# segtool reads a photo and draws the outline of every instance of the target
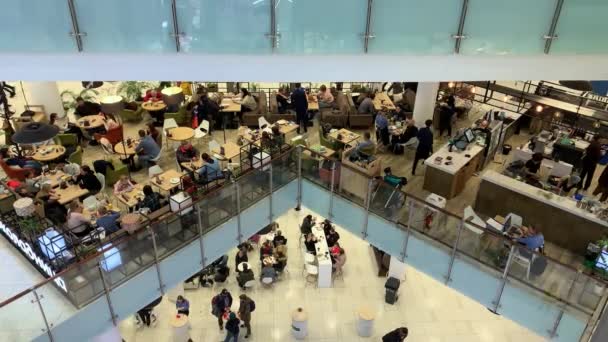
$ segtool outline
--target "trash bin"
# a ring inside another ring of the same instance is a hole
[[[373,312],[369,307],[364,306],[359,308],[358,312],[357,329],[358,335],[362,337],[371,337],[373,329],[373,324],[375,316]]]
[[[306,338],[307,334],[307,314],[303,308],[297,308],[292,314],[292,334],[295,339],[301,340]]]
[[[398,291],[400,284],[400,280],[394,277],[389,277],[386,282],[385,284],[385,288],[386,292],[385,295],[385,299],[386,303],[390,304],[394,304],[397,301],[398,297]]]
[[[504,155],[508,155],[512,149],[512,146],[508,144],[504,144],[502,148],[502,154]]]

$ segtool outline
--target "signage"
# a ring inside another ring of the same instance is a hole
[[[586,99],[595,101],[603,103],[608,104],[608,97],[606,96],[597,95],[597,94],[590,92],[586,92],[582,94],[582,97],[586,98]]]
[[[49,278],[55,276],[55,273],[51,267],[41,258],[34,251],[29,243],[20,239],[13,231],[2,222],[0,220],[0,229],[4,234],[4,235],[10,239],[14,246],[17,246],[22,252],[25,255],[41,270],[46,274]],[[68,292],[66,285],[64,281],[60,276],[54,279],[55,284],[60,288],[66,293]]]

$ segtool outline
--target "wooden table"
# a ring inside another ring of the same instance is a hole
[[[73,185],[69,185],[66,189],[62,189],[59,187],[55,188],[55,195],[58,199],[58,202],[63,205],[67,204],[76,199],[80,198],[80,197],[88,194],[90,192],[86,189],[82,189],[79,185],[75,184]]]
[[[120,194],[115,196],[119,201],[129,208],[135,207],[141,198],[143,198],[143,195],[142,195],[144,184],[140,183],[136,184],[135,184],[132,190],[123,192]],[[128,199],[123,198],[123,194],[127,195]]]
[[[180,186],[181,182],[182,173],[174,169],[170,169],[158,175],[162,180],[160,184],[156,182],[157,176],[153,177],[150,181],[151,184],[158,187],[160,189],[169,192],[175,188]],[[171,178],[176,178],[181,181],[178,181],[177,183],[171,183]]]
[[[87,115],[89,116],[80,117],[82,118],[78,119],[76,125],[81,128],[86,130],[91,129],[99,128],[99,127],[103,126],[105,121],[103,116],[99,115]],[[89,125],[85,127],[85,121],[88,121]]]
[[[180,163],[181,166],[187,170],[193,172],[200,169],[201,168],[205,165],[205,163],[201,158],[197,158],[197,160],[189,162],[184,162]]]
[[[316,144],[312,146],[309,149],[313,151],[305,150],[304,151],[304,152],[315,157],[321,157],[327,159],[334,155],[337,152],[332,149],[328,148],[325,147],[325,149],[323,153],[318,150],[324,146],[318,145],[320,144]]]
[[[148,101],[141,104],[142,108],[147,111],[158,111],[162,110],[166,108],[166,105],[161,101]]]
[[[390,110],[395,110],[396,108],[392,101],[388,95],[387,93],[383,92],[379,93],[376,93],[373,102],[376,111],[382,110],[384,108]]]
[[[210,151],[213,153],[223,156],[224,159],[229,160],[230,160],[240,155],[240,146],[233,142],[230,141],[222,145],[224,149],[225,154],[221,154],[220,151]]]
[[[231,98],[224,98],[220,104],[221,110],[219,111],[224,112],[240,112],[241,110],[241,104],[236,102]]]
[[[319,110],[319,105],[318,100],[316,95],[307,95],[308,106],[308,110]]]
[[[297,130],[299,127],[299,125],[297,124],[288,122],[284,124],[279,124],[278,122],[274,124],[277,125],[278,125],[280,133],[284,135],[286,135]]]
[[[328,134],[331,138],[344,144],[348,144],[353,141],[357,140],[360,136],[359,134],[350,131],[345,129],[341,129]],[[338,139],[338,134],[340,134],[342,139]]]
[[[46,183],[50,184],[52,189],[60,185],[62,178],[68,179],[71,178],[68,174],[67,176],[63,171],[55,171],[54,175],[49,173],[49,172],[45,173],[44,176],[39,177],[41,180],[44,179],[43,184]]]
[[[136,148],[139,143],[138,139],[137,141],[132,141],[132,144],[129,146],[125,140],[124,144],[120,142],[114,145],[114,151],[118,154],[126,156],[135,155],[136,153]]]
[[[56,159],[64,155],[67,149],[61,145],[47,145],[39,147],[36,151],[32,156],[33,159],[38,161],[45,162],[51,161]]]
[[[177,128],[173,128],[169,129],[169,134],[170,132],[171,136],[167,135],[168,140],[179,141],[183,141],[187,140],[192,139],[194,135],[194,131],[192,128],[188,127],[175,127]]]

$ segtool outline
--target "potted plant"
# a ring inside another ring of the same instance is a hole
[[[210,83],[206,83],[206,87],[208,92],[218,92],[218,83],[212,82],[208,82]]]
[[[36,239],[37,235],[42,231],[42,225],[35,215],[30,216],[21,217],[18,222],[21,234],[28,240],[32,242]]]
[[[117,94],[121,95],[127,102],[136,101],[141,101],[143,92],[154,87],[154,84],[147,82],[130,81],[126,81],[120,83],[116,90]]]
[[[83,98],[83,100],[88,101],[94,101],[96,97],[100,93],[94,89],[83,89],[78,95],[76,92],[69,90],[65,90],[60,93],[60,95],[65,113],[66,115],[74,111],[78,105],[76,99],[79,97]]]

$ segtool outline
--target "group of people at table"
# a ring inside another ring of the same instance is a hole
[[[342,269],[346,262],[346,257],[345,250],[340,246],[339,242],[340,236],[333,225],[330,220],[326,219],[319,225],[323,231],[329,251],[332,263],[332,268],[335,273],[341,273]],[[304,219],[300,227],[300,231],[304,238],[304,245],[307,253],[314,255],[318,254],[317,253],[316,243],[320,242],[318,237],[312,232],[313,228],[316,224],[316,219],[311,215],[307,215]]]

